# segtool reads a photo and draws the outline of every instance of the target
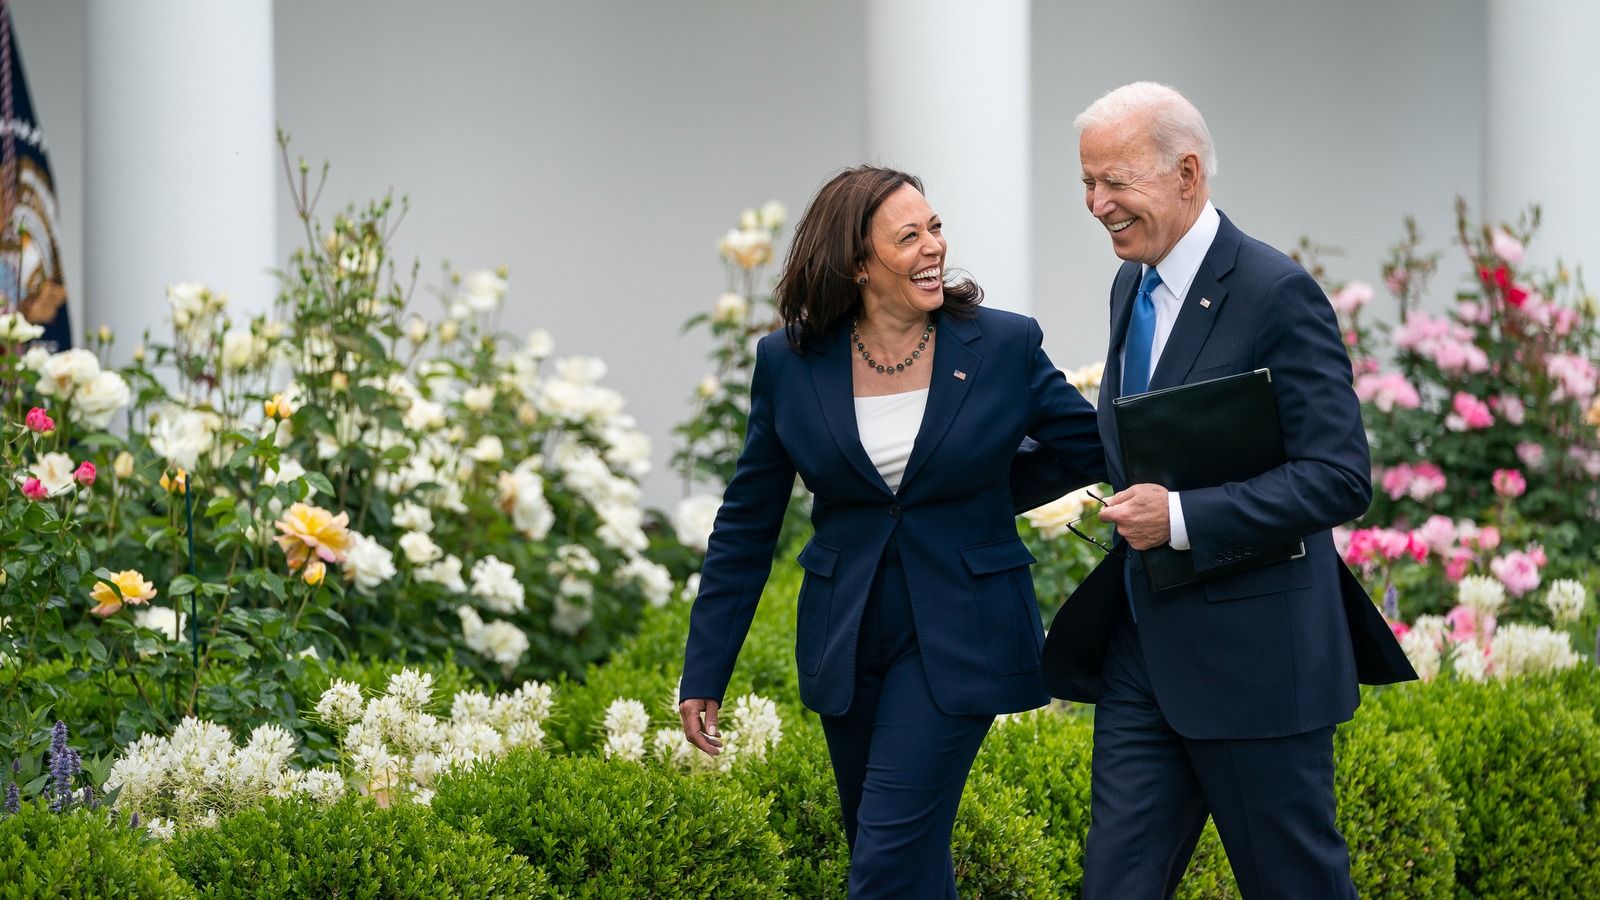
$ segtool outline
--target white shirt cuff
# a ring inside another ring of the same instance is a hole
[[[1179,492],[1168,492],[1169,518],[1169,544],[1174,550],[1185,551],[1190,550],[1190,545],[1180,499]]]

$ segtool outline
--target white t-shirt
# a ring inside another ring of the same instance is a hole
[[[923,389],[888,395],[854,398],[858,433],[864,449],[890,489],[897,492],[923,418],[929,389]]]

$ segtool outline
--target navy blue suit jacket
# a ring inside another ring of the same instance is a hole
[[[1037,677],[1043,634],[1028,567],[1034,560],[1017,534],[1009,478],[1013,454],[1026,435],[1066,462],[1063,483],[1088,484],[1105,479],[1094,409],[1071,387],[1041,349],[1042,332],[1034,319],[982,308],[973,319],[940,315],[926,410],[898,492],[891,492],[860,443],[855,417],[851,369],[855,359],[845,328],[821,339],[819,350],[795,353],[780,330],[758,342],[746,444],[715,521],[691,618],[680,697],[722,699],[769,572],[782,519],[796,472],[815,496],[812,513],[815,535],[797,557],[805,572],[799,601],[796,651],[802,701],[821,714],[838,715],[848,711],[854,692],[857,633],[875,573],[888,541],[898,541],[929,686],[938,707],[951,715],[988,715],[1035,708],[1049,700]]]
[[[1332,307],[1314,279],[1284,254],[1244,234],[1225,217],[1189,290],[1149,384],[1152,390],[1268,367],[1271,371],[1288,463],[1244,481],[1180,493],[1195,570],[1201,573],[1280,545],[1289,537],[1305,540],[1305,556],[1158,592],[1151,591],[1139,553],[1118,542],[1132,557],[1131,588],[1137,628],[1158,704],[1172,728],[1189,738],[1263,738],[1296,734],[1348,720],[1359,703],[1358,678],[1376,683],[1415,677],[1378,612],[1336,554],[1330,528],[1363,515],[1371,499],[1370,456],[1348,358]],[[1101,390],[1099,421],[1113,487],[1126,488],[1111,400],[1120,395],[1122,350],[1142,270],[1138,263],[1123,263],[1111,291],[1111,339]],[[1066,602],[1112,610],[1126,603],[1121,560],[1113,557]],[[1098,696],[1098,669],[1065,694],[1092,703]]]

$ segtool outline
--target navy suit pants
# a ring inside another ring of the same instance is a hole
[[[1086,847],[1083,888],[1085,900],[1153,900],[1173,897],[1209,815],[1214,819],[1243,898],[1355,898],[1346,844],[1335,823],[1333,727],[1271,739],[1198,740],[1182,737],[1168,725],[1156,701],[1135,625],[1124,609],[1114,632],[1104,671],[1104,693],[1095,710],[1090,825]]]
[[[918,645],[907,584],[893,539],[877,571],[860,628],[853,700],[845,715],[822,717],[851,853],[849,896],[855,900],[871,898],[957,898],[950,843],[955,817],[969,770],[994,717],[950,716],[940,711],[932,698]]]

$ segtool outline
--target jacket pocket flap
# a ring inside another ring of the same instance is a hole
[[[975,575],[983,575],[1028,566],[1036,561],[1020,538],[1013,538],[996,542],[967,547],[961,550],[961,555],[970,571]]]
[[[797,557],[797,562],[807,571],[822,577],[831,577],[834,571],[839,554],[839,550],[817,543],[814,539],[805,545]]]
[[[1205,581],[1206,598],[1214,602],[1290,591],[1309,587],[1311,583],[1311,570],[1306,558],[1289,559]]]

